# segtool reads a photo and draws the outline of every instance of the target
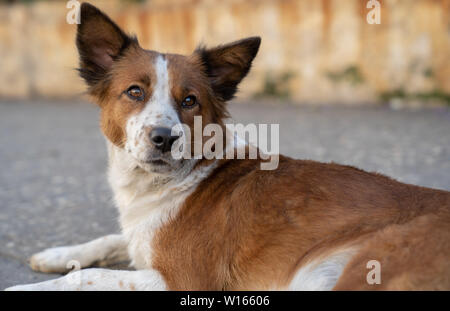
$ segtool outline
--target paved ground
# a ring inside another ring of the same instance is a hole
[[[104,141],[97,127],[98,112],[95,107],[82,103],[50,103],[36,102],[31,104],[2,102],[0,109],[0,289],[19,283],[35,282],[55,277],[31,272],[26,263],[28,256],[44,248],[84,242],[102,235],[118,231],[117,214],[111,203],[111,193],[105,180],[106,155]],[[236,122],[280,123],[280,151],[294,157],[337,162],[354,165],[367,170],[382,172],[405,182],[450,190],[450,109],[443,108],[421,111],[393,111],[387,108],[376,108],[297,107],[286,105],[252,104],[235,104],[230,108]]]

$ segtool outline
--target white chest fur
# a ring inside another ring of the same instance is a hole
[[[136,162],[125,152],[109,143],[109,181],[114,192],[114,197],[120,213],[120,222],[123,233],[128,243],[129,255],[135,268],[140,269],[150,268],[152,263],[152,241],[155,231],[175,216],[187,197],[193,192],[201,181],[206,178],[215,166],[215,163],[192,171],[188,168],[183,172],[178,172],[176,176],[169,177],[145,172],[140,169],[136,169]]]

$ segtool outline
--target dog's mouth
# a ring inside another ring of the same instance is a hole
[[[159,158],[152,158],[150,157],[146,159],[147,160],[141,162],[141,166],[145,171],[159,173],[166,173],[174,170],[175,169],[174,165],[170,161],[170,159]]]
[[[170,153],[166,153],[162,154],[153,150],[148,152],[145,158],[140,160],[140,164],[141,168],[148,172],[165,173],[176,171],[181,166],[183,161],[177,160],[173,158]]]
[[[169,165],[169,163],[161,159],[148,159],[150,160],[146,160],[145,163],[156,166],[162,166]]]

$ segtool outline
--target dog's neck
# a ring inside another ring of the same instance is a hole
[[[147,242],[158,228],[168,221],[171,217],[175,217],[178,211],[183,205],[186,199],[211,172],[217,165],[217,160],[211,161],[205,165],[194,165],[198,162],[192,162],[171,175],[163,175],[144,171],[126,151],[108,142],[109,165],[108,176],[110,184],[114,193],[114,198],[120,214],[120,224],[123,233],[128,242],[129,255],[136,267],[144,268],[150,266],[152,254]]]
[[[122,225],[128,221],[130,215],[139,212],[139,214],[151,208],[158,208],[164,200],[172,200],[180,196],[184,196],[188,193],[192,192],[201,181],[208,176],[216,164],[216,161],[212,161],[206,165],[196,165],[198,160],[193,159],[187,162],[178,170],[169,174],[161,174],[148,172],[141,168],[136,161],[124,150],[114,145],[108,141],[108,154],[109,158],[108,179],[114,193],[115,201],[119,209]]]

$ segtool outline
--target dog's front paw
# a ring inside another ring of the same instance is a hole
[[[77,251],[76,247],[72,246],[73,247],[60,247],[47,249],[39,253],[33,255],[29,260],[30,266],[34,271],[42,272],[47,273],[64,273],[68,272],[74,268],[82,268],[80,267],[73,266],[80,262],[76,257],[78,257]]]

